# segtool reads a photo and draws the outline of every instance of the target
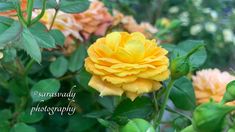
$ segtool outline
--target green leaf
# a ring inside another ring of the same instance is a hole
[[[14,4],[11,2],[0,2],[0,12],[4,12],[8,10],[14,9]]]
[[[55,61],[50,64],[50,72],[51,72],[53,76],[58,77],[59,77],[63,76],[66,72],[68,68],[68,63],[67,59],[62,56],[62,57],[57,58]]]
[[[26,123],[35,123],[39,121],[43,118],[43,113],[37,112],[30,113],[30,110],[29,109],[23,112],[19,115],[19,121]]]
[[[111,112],[113,112],[115,108],[114,99],[113,97],[106,96],[104,97],[99,97],[97,101],[98,101],[98,103]]]
[[[193,110],[196,106],[195,96],[193,87],[191,81],[185,77],[183,77],[177,80],[176,80],[174,84],[171,92],[170,95],[171,100],[172,100],[176,107],[185,110]]]
[[[33,102],[35,102],[39,101],[44,100],[44,101],[49,99],[52,97],[48,96],[43,96],[46,94],[50,94],[57,93],[59,91],[60,87],[60,82],[58,80],[54,79],[44,79],[46,80],[42,80],[37,83],[32,87],[31,92],[31,97],[33,98]]]
[[[94,118],[98,118],[107,116],[111,114],[109,111],[104,109],[105,110],[96,111],[89,113],[85,114],[85,117]]]
[[[0,47],[3,47],[7,44],[15,40],[20,37],[21,34],[23,30],[23,28],[19,22],[14,22],[9,28],[2,33],[0,35]]]
[[[5,62],[9,62],[15,60],[15,58],[17,55],[16,49],[12,48],[6,48],[6,50],[5,48],[3,52],[4,56],[3,61]]]
[[[74,72],[80,69],[81,68],[82,68],[84,61],[84,60],[86,56],[86,50],[84,46],[82,45],[81,44],[75,52],[74,52],[70,58],[69,63],[69,70],[73,72]]]
[[[90,2],[87,0],[72,0],[74,1],[68,0],[62,0],[60,4],[60,10],[67,13],[79,13],[85,11],[89,6]]]
[[[0,23],[0,34],[1,34],[6,31],[6,30],[10,27],[2,23]]]
[[[0,111],[0,116],[1,118],[0,122],[8,120],[12,117],[12,114],[10,110],[9,109],[5,109]]]
[[[33,59],[39,63],[41,62],[41,52],[36,40],[35,39],[33,35],[31,34],[29,30],[25,28],[23,32],[22,38],[20,42],[20,43],[22,46],[22,47]]]
[[[56,45],[63,46],[65,42],[65,37],[63,33],[59,30],[55,29],[54,29],[49,32],[50,34],[55,40]]]
[[[71,117],[69,123],[69,125],[66,131],[73,132],[80,132],[87,131],[91,130],[91,127],[94,126],[97,121],[96,120],[96,119],[91,118],[83,117],[80,115],[75,115]]]
[[[97,121],[102,125],[108,128],[108,126],[109,128],[111,124],[110,123],[108,120],[105,120],[101,118],[98,118]]]
[[[79,84],[84,88],[89,88],[88,84],[90,80],[91,76],[91,74],[86,71],[84,67],[83,66],[77,75],[76,74],[76,79]]]
[[[140,97],[142,98],[138,98],[133,101],[129,100],[131,99],[126,99],[121,102],[117,107],[115,110],[113,115],[116,116],[122,117],[135,118],[143,118],[147,117],[151,113],[153,109],[152,105],[153,105],[150,99],[146,97]]]
[[[8,17],[2,16],[0,16],[0,23],[4,24],[8,26],[12,26],[10,25],[15,21],[13,19]]]
[[[9,132],[10,130],[10,122],[8,121],[2,121],[4,120],[0,121],[0,128],[1,132]]]
[[[200,45],[204,45],[204,42],[203,41],[193,40],[188,40],[184,41],[178,44],[176,49],[175,49],[173,53],[176,55],[183,56],[185,55],[193,49],[199,46]],[[202,47],[195,52],[195,53],[190,56],[190,61],[189,59],[191,66],[192,70],[194,70],[202,65],[203,65],[206,60],[207,56],[206,52],[205,47]]]
[[[53,37],[47,32],[46,31],[34,30],[30,30],[31,34],[32,33],[38,44],[41,48],[53,48],[57,47],[55,45],[55,41]]]
[[[128,122],[121,130],[121,132],[155,132],[155,131],[152,125],[148,122],[142,119],[140,119],[136,118],[138,119],[133,119]]]
[[[12,79],[9,84],[10,89],[14,94],[15,95],[20,97],[25,96],[28,94],[28,91],[23,80],[22,82],[22,79],[16,78],[14,79]]]
[[[12,128],[10,132],[36,132],[36,129],[33,127],[29,126],[24,123],[19,123],[15,124],[13,128]]]
[[[162,44],[160,45],[168,51],[168,52],[172,52],[176,46],[177,45],[171,44]]]

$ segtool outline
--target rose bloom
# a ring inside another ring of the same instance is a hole
[[[93,87],[95,89],[100,92],[100,96],[111,95],[115,95],[120,96],[125,93],[126,96],[133,100],[139,95],[157,90],[161,88],[161,81],[168,79],[170,73],[168,69],[169,64],[169,60],[167,56],[167,51],[156,44],[155,40],[150,40],[146,39],[144,35],[138,32],[135,32],[130,34],[126,32],[114,32],[109,34],[105,37],[99,39],[93,44],[89,47],[88,52],[89,57],[85,58],[85,67],[88,72],[92,74],[92,78],[89,82],[89,86]]]
[[[108,11],[108,10],[101,1],[94,0],[90,5],[89,9],[82,13],[76,14],[74,14],[74,16],[76,19],[76,21],[82,25],[82,30],[81,32],[85,39],[87,40],[90,36],[91,34],[95,34],[96,35],[101,36],[105,35],[106,31],[108,28],[112,23],[112,17]]]
[[[219,102],[221,101],[226,90],[226,85],[230,82],[234,80],[235,80],[235,77],[231,75],[227,72],[221,72],[220,70],[216,69],[207,69],[199,71],[198,71],[195,76],[192,77],[193,81],[193,84],[195,92],[197,103],[198,104],[204,103],[207,102],[212,98],[214,101]]]
[[[141,22],[139,25],[136,21],[132,16],[124,16],[123,14],[116,10],[113,11],[114,17],[113,24],[111,25],[115,26],[119,24],[121,24],[123,26],[124,30],[128,31],[129,32],[140,32],[144,34],[146,38],[151,38],[153,34],[155,34],[157,31],[158,30],[149,23],[147,22]]]

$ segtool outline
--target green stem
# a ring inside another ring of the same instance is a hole
[[[46,0],[43,0],[43,6],[41,12],[37,17],[32,20],[31,25],[36,23],[37,22],[44,16],[46,8]]]
[[[177,114],[186,118],[192,122],[192,118],[187,115],[184,114],[175,110],[171,109],[167,107],[166,106],[166,110],[173,113]]]
[[[34,0],[28,0],[27,7],[27,25],[30,26],[31,22],[32,15],[33,7]]]
[[[55,13],[52,20],[51,24],[49,28],[49,30],[51,30],[53,26],[57,15],[59,10],[57,9],[55,9]]]
[[[154,122],[154,126],[156,129],[159,125],[163,116],[164,112],[164,111],[166,107],[170,92],[174,83],[174,81],[172,78],[171,80],[168,84],[166,88],[165,99],[164,97],[163,103],[160,109],[158,116],[155,118]]]
[[[25,74],[26,76],[34,63],[34,60],[32,58],[28,63],[25,69]]]
[[[205,45],[200,45],[190,51],[186,56],[188,58],[193,54],[200,48],[204,46]]]
[[[20,3],[15,3],[16,7],[17,13],[18,18],[22,25],[26,26],[26,22],[27,23],[24,18],[22,12],[21,8]]]

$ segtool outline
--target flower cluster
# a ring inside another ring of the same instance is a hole
[[[149,92],[157,90],[162,86],[160,82],[165,80],[169,77],[169,73],[170,73],[168,69],[169,61],[166,55],[167,51],[156,44],[155,40],[150,40],[146,39],[144,35],[138,32],[136,32],[129,34],[126,32],[113,32],[102,38],[99,38],[94,44],[89,47],[88,52],[89,57],[85,61],[85,66],[87,71],[93,75],[89,83],[90,86],[99,91],[101,96],[108,95],[116,95],[121,96],[124,92],[132,101],[139,95]]]
[[[212,98],[214,101],[219,102],[221,101],[226,90],[226,85],[230,82],[234,80],[235,80],[235,76],[230,75],[228,72],[221,72],[220,70],[216,69],[206,69],[204,70],[198,71],[195,76],[192,77],[193,81],[193,85],[195,90],[196,100],[197,98],[197,103],[199,104],[207,102]]]
[[[60,11],[59,12],[54,23],[53,29],[54,28],[59,29],[63,31],[66,37],[67,36],[71,35],[74,37],[80,40],[81,41],[89,39],[90,35],[104,36],[107,31],[109,27],[119,25],[117,24],[121,24],[123,25],[123,29],[129,32],[137,32],[137,31],[142,33],[147,37],[151,37],[153,33],[155,33],[158,31],[153,26],[146,22],[142,22],[141,24],[138,24],[132,16],[125,16],[119,12],[115,11],[114,12],[114,16],[113,16],[109,13],[107,8],[105,7],[103,3],[97,0],[95,0],[91,2],[89,9],[81,13],[73,14],[67,14]],[[41,21],[45,24],[49,26],[50,25],[54,15],[55,15],[55,12],[51,10],[46,10],[46,12],[42,20]],[[41,12],[39,11],[34,11],[35,16]]]

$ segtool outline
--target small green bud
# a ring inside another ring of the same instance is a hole
[[[188,57],[184,56],[182,57],[178,57],[172,60],[170,67],[171,73],[172,80],[173,79],[177,79],[188,74],[190,70],[189,59]]]
[[[223,103],[225,103],[235,100],[235,81],[231,81],[233,82],[228,83],[226,87],[226,91],[223,97],[222,102]]]
[[[193,114],[193,126],[196,131],[203,132],[214,132],[221,131],[225,116],[229,113],[235,109],[235,107],[231,106],[227,106],[222,104],[220,104],[213,102],[208,102],[210,103],[205,103],[201,105],[198,106],[195,110]]]

